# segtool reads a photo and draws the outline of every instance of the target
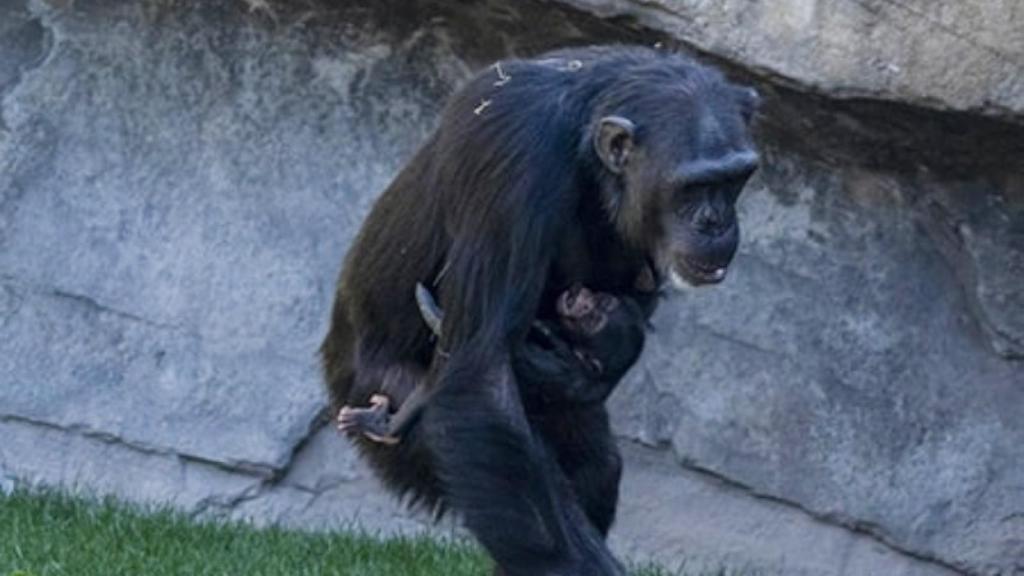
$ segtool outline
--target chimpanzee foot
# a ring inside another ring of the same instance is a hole
[[[365,408],[357,408],[349,406],[342,407],[337,417],[337,427],[340,432],[352,437],[361,435],[374,442],[387,445],[393,445],[398,443],[401,439],[389,434],[390,416],[390,400],[386,395],[377,394],[370,397],[370,406]]]

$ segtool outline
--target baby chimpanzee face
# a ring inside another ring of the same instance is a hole
[[[639,307],[627,300],[621,300],[610,294],[591,291],[577,282],[559,296],[556,306],[562,330],[562,336],[572,347],[574,353],[593,377],[620,377],[635,361],[640,351],[644,336],[644,321]]]

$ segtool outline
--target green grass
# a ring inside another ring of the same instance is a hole
[[[126,576],[203,575],[276,576],[333,575],[374,576],[429,576],[490,575],[490,564],[477,547],[465,542],[410,538],[380,540],[364,534],[319,534],[273,528],[259,529],[240,523],[197,522],[167,510],[146,511],[109,501],[96,502],[55,494],[36,494],[18,491],[11,495],[0,495],[0,576]],[[636,573],[645,576],[667,575],[651,568]]]

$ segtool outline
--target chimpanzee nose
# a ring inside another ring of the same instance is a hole
[[[720,235],[724,230],[724,220],[718,211],[709,206],[703,206],[697,211],[695,225],[698,231],[703,234],[713,236]]]

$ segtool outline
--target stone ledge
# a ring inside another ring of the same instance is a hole
[[[700,51],[735,62],[738,66],[835,98],[869,98],[898,101],[931,108],[975,112],[1024,123],[1024,33],[1020,24],[1024,19],[1024,8],[1015,0],[975,1],[945,0],[783,0],[774,2],[675,0],[561,0],[565,4],[610,19],[631,19],[650,29],[663,31]]]

